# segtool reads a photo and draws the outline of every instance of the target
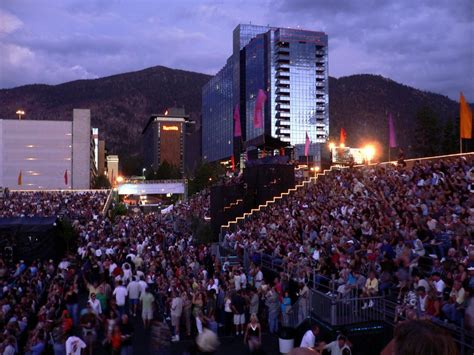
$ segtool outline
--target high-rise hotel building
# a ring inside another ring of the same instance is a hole
[[[327,141],[329,133],[328,70],[328,36],[323,32],[240,24],[233,31],[233,52],[222,69],[202,88],[202,148],[203,160],[214,161],[228,158],[237,153],[238,141],[251,142],[262,136],[271,136],[289,144],[295,148],[295,157],[303,158],[306,132],[311,142],[309,155],[310,161],[320,162],[320,145]],[[264,90],[267,96],[263,111],[263,127],[254,129],[253,120],[257,94],[260,89]],[[242,136],[234,138],[234,127],[233,112],[239,104]]]

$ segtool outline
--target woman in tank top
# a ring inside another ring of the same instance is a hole
[[[256,314],[251,314],[249,323],[247,326],[244,338],[244,343],[247,344],[251,353],[255,352],[260,348],[261,344],[261,328],[257,318]]]

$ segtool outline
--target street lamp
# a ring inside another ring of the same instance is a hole
[[[21,120],[22,116],[25,115],[25,111],[24,110],[20,110],[20,109],[16,111],[16,113],[18,116],[19,120]]]
[[[117,183],[121,183],[125,180],[124,179],[122,176],[118,176],[116,179]]]
[[[146,168],[143,168],[142,171],[142,175],[144,179],[145,177]]]

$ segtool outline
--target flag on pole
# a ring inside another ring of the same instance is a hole
[[[345,145],[346,137],[346,132],[344,128],[341,128],[340,133],[340,143],[341,145]]]
[[[392,118],[392,114],[390,112],[389,114],[389,118],[388,122],[389,128],[389,148],[393,148],[397,147],[395,131]]]
[[[259,89],[257,96],[254,114],[254,118],[253,122],[254,128],[262,128],[263,126],[263,110],[264,104],[267,98],[267,96],[264,91],[265,90]]]
[[[242,133],[241,130],[240,111],[240,106],[238,103],[235,107],[233,118],[234,120],[234,137],[241,137]]]
[[[22,184],[22,173],[21,169],[18,176],[18,180],[17,182],[20,187]]]
[[[304,152],[305,156],[308,156],[309,155],[310,141],[307,131],[306,134],[305,145]]]
[[[68,184],[68,172],[66,168],[64,175],[64,182],[67,187]]]
[[[463,139],[471,139],[472,137],[472,112],[470,107],[466,101],[464,97],[462,92],[461,91],[460,98],[460,138]]]

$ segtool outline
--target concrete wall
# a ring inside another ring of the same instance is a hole
[[[72,189],[88,189],[90,186],[91,150],[91,135],[90,110],[86,109],[74,109],[73,112],[72,135]]]
[[[38,189],[66,189],[71,188],[72,150],[72,122],[63,121],[4,120],[0,120],[0,186],[23,190]],[[22,185],[18,186],[18,177],[21,170],[22,176]],[[68,183],[66,186],[64,177],[66,169],[68,173]]]

